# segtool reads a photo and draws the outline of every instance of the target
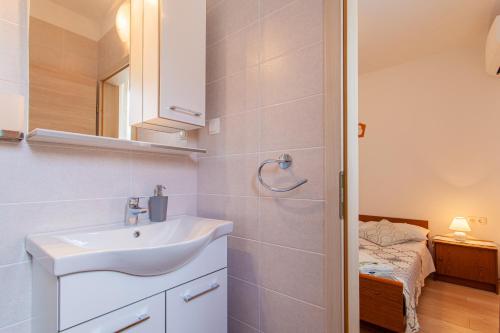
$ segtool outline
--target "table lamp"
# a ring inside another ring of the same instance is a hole
[[[470,232],[471,230],[467,220],[465,217],[455,217],[452,221],[449,227],[450,230],[454,231],[454,235],[456,240],[459,241],[464,242],[467,238],[466,232]]]

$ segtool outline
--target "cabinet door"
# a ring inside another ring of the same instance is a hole
[[[175,288],[167,291],[167,333],[227,333],[227,269],[224,269]]]
[[[160,36],[160,117],[177,122],[185,126],[177,126],[189,129],[186,125],[205,126],[205,108],[206,26],[206,0],[160,0],[161,21]]]
[[[68,333],[114,333],[118,332],[137,333],[165,333],[165,292],[138,302],[97,318],[64,331]]]
[[[477,255],[475,256],[478,269],[478,281],[487,283],[496,284],[498,279],[497,274],[497,252],[492,250],[484,249],[477,249],[476,251]]]
[[[438,273],[459,278],[473,280],[477,280],[478,272],[476,260],[474,258],[476,253],[475,249],[471,247],[449,244],[444,244],[438,243],[436,249],[436,258],[438,262],[437,269]]]

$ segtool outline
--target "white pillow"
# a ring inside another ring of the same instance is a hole
[[[409,241],[421,241],[427,239],[428,230],[417,226],[407,224],[395,223],[386,220],[382,220],[378,222],[365,223],[359,230],[359,237],[360,237],[381,246],[388,246],[403,243]]]
[[[418,241],[425,241],[428,239],[428,235],[431,231],[427,229],[416,225],[413,225],[405,223],[398,223],[396,224],[395,224],[398,229],[403,231],[408,234],[409,240]]]

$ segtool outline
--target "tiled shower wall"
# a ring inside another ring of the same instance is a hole
[[[166,184],[170,195],[169,206],[169,215],[196,214],[197,163],[187,157],[164,157],[152,155],[81,148],[37,145],[0,143],[0,333],[29,333],[31,323],[31,265],[24,248],[24,239],[27,234],[78,227],[116,223],[123,221],[126,198],[132,195],[151,195],[155,184]],[[0,95],[24,95],[26,90],[26,60],[27,54],[26,37],[26,0],[0,0]],[[16,111],[1,108],[0,113]]]
[[[221,132],[210,136],[207,128],[199,131],[200,145],[208,147],[208,155],[200,158],[198,173],[198,213],[202,216],[228,219],[235,222],[235,231],[229,242],[229,309],[231,333],[261,332],[270,333],[310,332],[319,333],[325,331],[325,299],[324,188],[323,51],[323,0],[208,0],[207,19],[207,119],[220,118]],[[256,179],[258,165],[263,160],[277,157],[284,152],[290,153],[294,160],[291,170],[281,170],[275,165],[266,165],[263,174],[266,181],[277,186],[289,185],[298,178],[309,178],[307,184],[291,192],[278,194],[262,188]]]

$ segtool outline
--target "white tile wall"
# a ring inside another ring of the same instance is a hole
[[[323,0],[218,0],[208,10],[207,119],[221,117],[221,134],[209,135],[206,129],[200,130],[199,143],[208,148],[208,154],[200,158],[198,173],[198,215],[233,220],[236,228],[229,242],[229,333],[325,332],[324,267],[324,191],[323,32]],[[279,194],[270,192],[259,185],[256,179],[259,162],[269,158],[277,158],[281,152],[291,153],[294,159],[292,168],[285,171],[273,165],[266,166],[262,176],[271,184],[283,187],[302,177],[310,179],[306,185],[291,192]]]
[[[169,157],[88,149],[19,144],[0,144],[0,238],[0,283],[2,290],[0,301],[0,333],[24,333],[30,330],[31,276],[29,259],[25,253],[23,239],[27,233],[119,222],[127,195],[148,195],[156,183],[165,183],[170,190],[170,215],[189,213],[235,221],[235,233],[230,242],[229,327],[231,332],[323,332],[325,315],[323,293],[324,254],[323,117],[322,110],[323,86],[322,0],[208,0],[207,118],[222,117],[222,131],[217,138],[200,132],[201,145],[209,147],[209,155],[197,162],[185,157]],[[0,93],[23,93],[26,89],[26,43],[25,37],[26,0],[0,0]],[[308,185],[294,192],[278,196],[260,189],[256,180],[256,170],[260,160],[277,157],[282,150],[291,152],[295,160],[292,174],[283,174],[272,167],[266,168],[265,177],[276,184],[288,182],[290,175],[310,178]]]
[[[4,143],[0,143],[0,241],[0,333],[29,333],[31,323],[31,264],[24,248],[24,237],[31,233],[122,222],[126,197],[133,195],[151,195],[155,184],[166,184],[169,196],[169,215],[196,214],[197,206],[197,162],[187,157],[170,157],[84,148]],[[0,0],[0,94],[24,94],[26,87],[26,41],[25,36],[26,0]]]

